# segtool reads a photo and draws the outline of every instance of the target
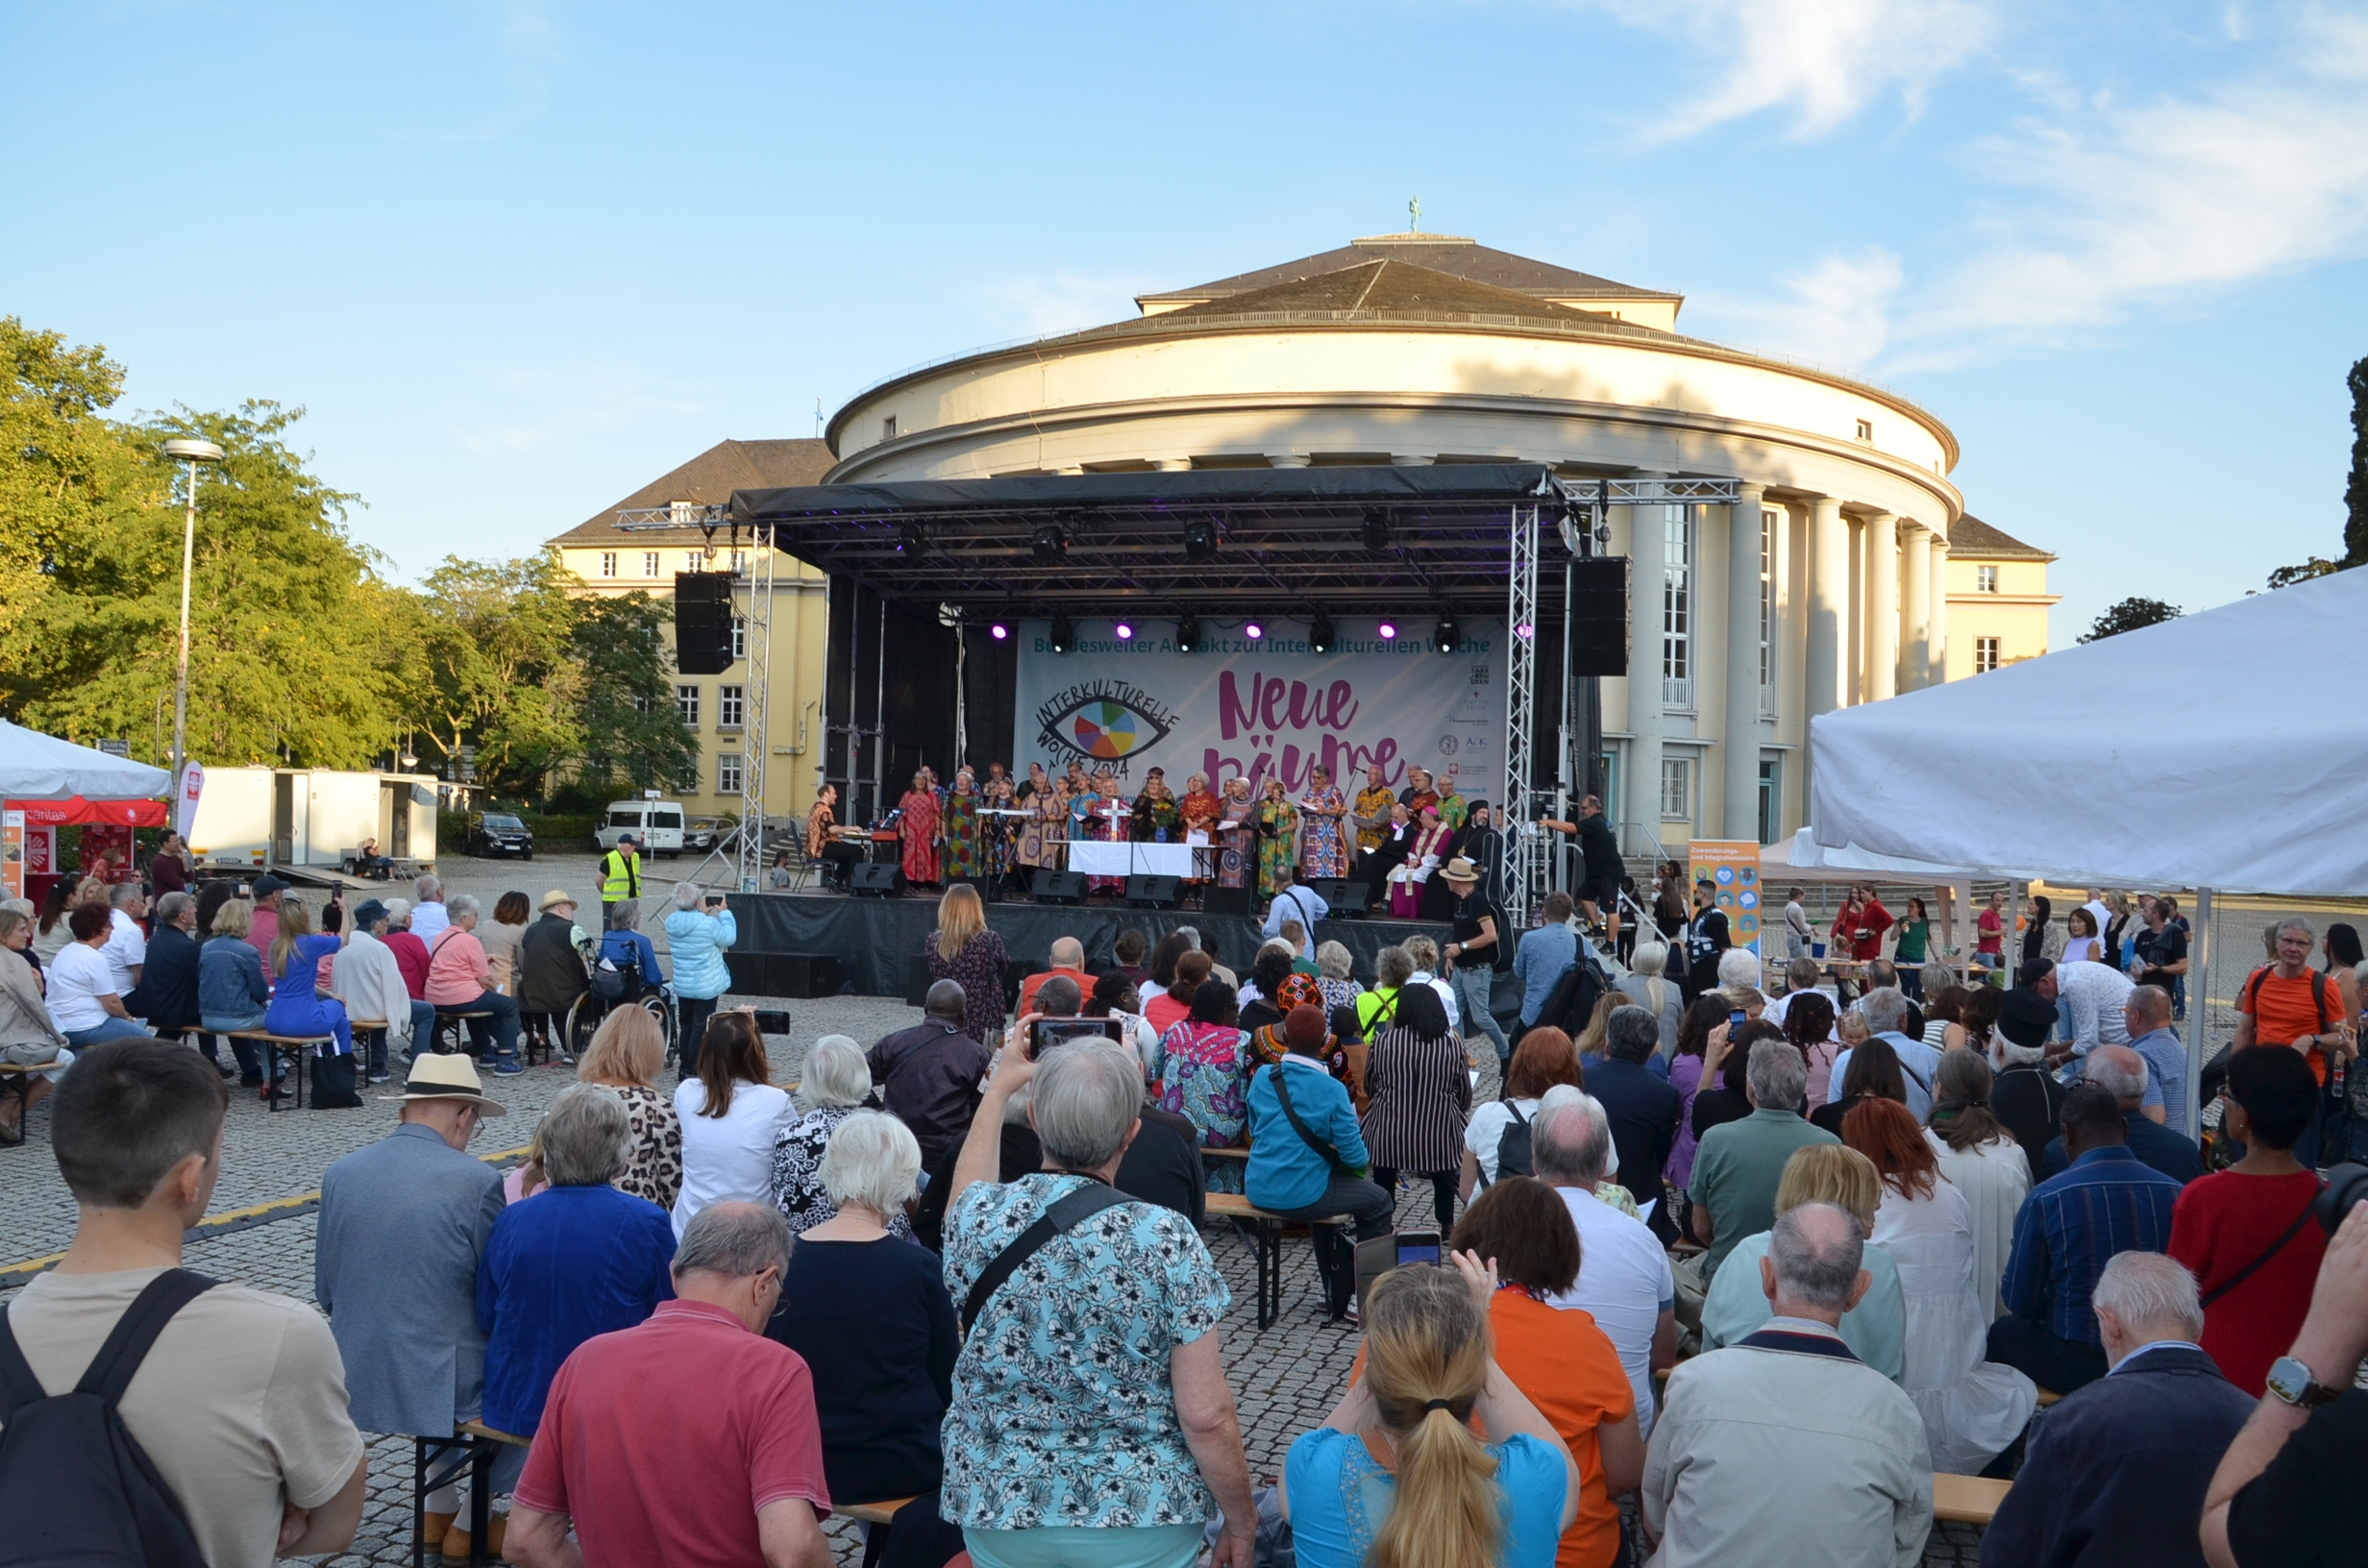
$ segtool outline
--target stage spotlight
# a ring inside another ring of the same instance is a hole
[[[1064,555],[1069,546],[1069,539],[1059,524],[1048,522],[1037,527],[1033,534],[1033,552],[1039,560],[1048,561],[1057,560]]]
[[[1186,559],[1195,562],[1205,561],[1214,557],[1218,551],[1219,538],[1215,524],[1211,520],[1196,517],[1186,524],[1183,535]]]
[[[918,555],[925,546],[926,536],[923,526],[919,521],[909,519],[900,525],[898,532],[898,550],[900,554]]]
[[[1394,641],[1398,635],[1398,627],[1392,620],[1384,619],[1379,624],[1377,628],[1380,639],[1386,642]]]
[[[1121,620],[1115,623],[1115,634],[1120,641],[1130,641],[1134,635],[1134,627],[1127,620]]]
[[[1048,637],[1049,646],[1055,653],[1067,653],[1073,643],[1073,625],[1067,616],[1055,616],[1050,623]]]
[[[1262,624],[1254,618],[1245,624],[1244,631],[1246,639],[1253,642],[1262,640],[1265,634]]]
[[[1179,618],[1176,628],[1176,645],[1179,651],[1189,653],[1197,650],[1201,645],[1201,629],[1196,615],[1187,613]]]
[[[1443,654],[1454,654],[1460,650],[1460,626],[1453,613],[1440,616],[1435,628],[1435,645],[1437,651]]]
[[[1534,626],[1528,623],[1522,623],[1516,625],[1514,629],[1516,636],[1525,641],[1532,639],[1534,632]]]
[[[1380,509],[1369,509],[1364,515],[1361,531],[1364,545],[1369,551],[1378,553],[1390,548],[1390,526],[1387,512]]]
[[[1310,646],[1313,651],[1321,654],[1331,651],[1335,642],[1335,627],[1329,615],[1319,611],[1314,619],[1310,635]]]
[[[998,641],[1007,640],[1009,635],[1009,628],[1007,623],[997,621],[991,624],[990,630],[991,636]]]

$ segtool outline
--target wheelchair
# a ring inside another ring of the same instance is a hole
[[[548,1056],[555,1052],[571,1062],[580,1059],[597,1030],[614,1007],[638,1007],[650,1013],[658,1024],[668,1060],[673,1057],[677,1029],[677,1019],[671,984],[661,980],[654,984],[644,983],[638,997],[607,1001],[596,995],[590,987],[593,974],[591,962],[586,964],[587,989],[576,998],[563,1017],[548,1013],[527,1015],[522,1020],[522,1049],[531,1051],[538,1045]],[[559,1025],[555,1037],[550,1031],[554,1020]]]

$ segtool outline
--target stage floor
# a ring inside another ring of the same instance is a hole
[[[919,1005],[912,979],[927,935],[936,929],[937,896],[859,897],[830,893],[735,894],[731,901],[740,935],[728,956],[734,972],[734,989],[775,994],[754,982],[764,960],[802,954],[828,954],[839,958],[846,992],[878,995],[905,994]],[[985,906],[989,926],[1000,935],[1010,957],[1027,973],[1048,968],[1050,943],[1065,935],[1082,942],[1090,972],[1115,965],[1111,946],[1122,930],[1138,929],[1152,943],[1178,927],[1193,926],[1216,960],[1245,978],[1263,938],[1256,919],[1194,910],[1144,910],[1101,902],[1072,906],[999,901]],[[1448,927],[1433,922],[1354,918],[1320,920],[1317,941],[1340,941],[1352,954],[1354,978],[1370,985],[1377,952],[1419,932],[1444,943]]]

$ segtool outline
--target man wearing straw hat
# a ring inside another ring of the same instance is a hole
[[[316,1237],[315,1294],[343,1356],[353,1421],[362,1431],[448,1438],[457,1423],[479,1415],[485,1346],[474,1302],[479,1262],[503,1203],[500,1173],[465,1151],[481,1119],[506,1115],[506,1107],[484,1096],[471,1058],[420,1051],[410,1063],[395,1127],[385,1138],[333,1162],[324,1174]],[[430,1494],[422,1538],[431,1552],[443,1547],[461,1504],[457,1483]]]
[[[1492,1041],[1500,1064],[1508,1062],[1512,1047],[1490,1008],[1496,967],[1505,962],[1507,940],[1501,916],[1479,888],[1480,872],[1474,862],[1460,855],[1449,860],[1440,872],[1453,895],[1451,939],[1443,949],[1443,958],[1449,968],[1447,978],[1456,992],[1468,1038],[1474,1021]]]

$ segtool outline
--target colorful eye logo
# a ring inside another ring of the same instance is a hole
[[[1122,763],[1153,747],[1172,730],[1175,722],[1155,699],[1120,683],[1098,690],[1073,691],[1039,709],[1040,740],[1049,751],[1089,762]]]

